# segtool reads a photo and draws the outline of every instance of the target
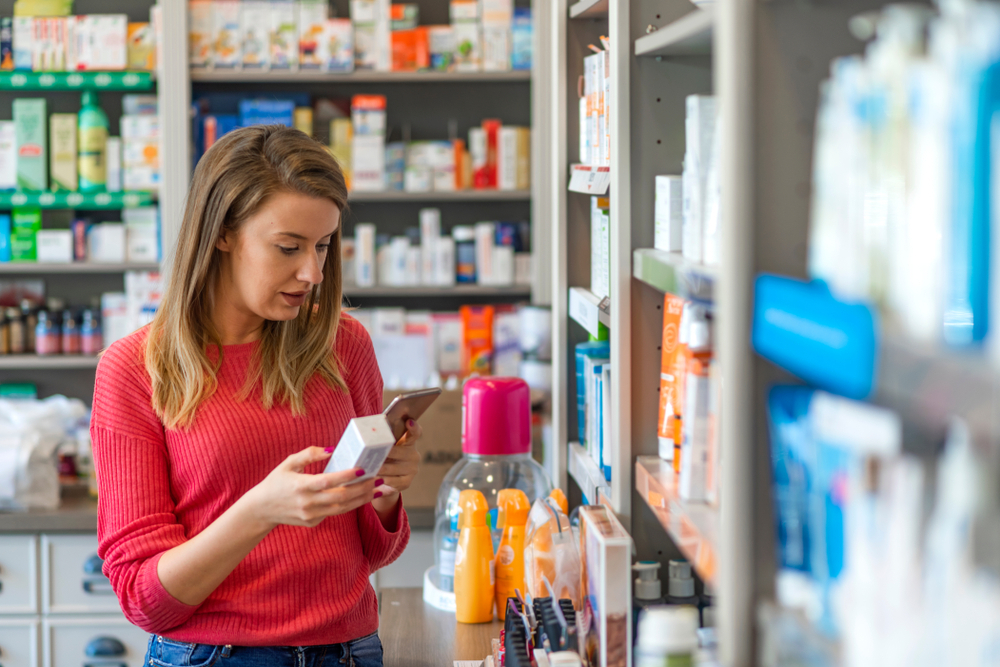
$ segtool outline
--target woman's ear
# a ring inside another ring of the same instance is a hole
[[[230,233],[228,232],[218,238],[215,247],[219,250],[223,252],[231,252],[233,243],[232,242],[233,240]]]

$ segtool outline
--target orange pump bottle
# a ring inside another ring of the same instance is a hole
[[[530,504],[526,494],[519,489],[502,489],[498,496],[498,524],[503,531],[496,557],[496,603],[497,615],[500,620],[505,619],[508,598],[516,597],[515,588],[524,594],[526,590],[524,554],[526,525]]]
[[[454,583],[457,622],[466,623],[484,623],[493,621],[494,590],[494,556],[489,528],[486,522],[488,508],[485,497],[479,490],[462,490],[459,499],[459,538],[456,553]]]
[[[569,515],[568,500],[564,492],[560,488],[556,488],[549,494],[548,498],[552,499],[563,513],[564,514]]]

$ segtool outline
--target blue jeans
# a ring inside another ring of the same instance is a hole
[[[382,645],[377,633],[371,635],[341,644],[298,647],[257,647],[219,646],[181,642],[151,634],[144,664],[154,667],[364,667],[383,667]]]

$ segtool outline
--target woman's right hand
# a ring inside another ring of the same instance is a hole
[[[310,447],[288,457],[243,497],[253,505],[254,515],[258,517],[270,528],[281,524],[314,527],[327,517],[347,513],[372,501],[375,487],[381,480],[369,480],[348,486],[347,483],[364,474],[362,470],[352,469],[334,473],[304,474],[303,470],[309,465],[329,458],[331,453],[320,447]]]

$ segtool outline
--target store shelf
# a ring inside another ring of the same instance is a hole
[[[586,288],[576,287],[570,287],[569,292],[568,315],[592,335],[599,338],[601,326],[610,327],[610,307],[607,301],[602,302],[595,294]]]
[[[602,495],[606,497],[610,494],[610,487],[602,472],[585,448],[578,443],[572,442],[569,446],[567,469],[570,476],[575,480],[589,503],[600,503]]]
[[[532,74],[527,70],[519,70],[492,72],[439,72],[435,71],[413,72],[393,72],[359,71],[348,73],[334,73],[310,70],[284,71],[218,70],[191,70],[191,82],[236,83],[303,83],[310,82],[333,83],[421,83],[522,82],[529,82]]]
[[[414,192],[396,191],[350,192],[349,197],[349,203],[366,202],[445,202],[460,201],[464,202],[487,201],[529,201],[531,197],[531,190],[471,190]]]
[[[80,193],[76,192],[27,192],[5,191],[0,193],[0,210],[8,210],[14,207],[39,207],[45,209],[111,210],[149,205],[154,202],[154,195],[149,192]]]
[[[680,19],[636,40],[635,45],[635,56],[668,57],[708,55],[712,53],[714,22],[714,10],[709,8],[692,11]]]
[[[456,285],[446,287],[424,286],[383,286],[366,288],[362,287],[344,287],[343,292],[344,296],[349,297],[452,297],[458,298],[469,297],[528,297],[531,293],[531,287],[522,285],[503,286]]]
[[[609,6],[609,0],[581,0],[570,6],[569,11],[569,15],[571,19],[580,19],[603,18],[608,16]]]
[[[709,302],[713,301],[713,292],[716,275],[716,267],[711,267],[685,260],[682,255],[655,249],[644,248],[633,250],[633,277],[663,292],[668,292],[685,298]]]
[[[109,263],[105,264],[80,262],[68,263],[11,262],[2,262],[0,266],[0,274],[114,274],[129,271],[158,271],[160,266],[156,263]]]
[[[98,356],[82,355],[53,355],[49,356],[29,355],[0,355],[0,370],[14,370],[23,369],[42,370],[46,369],[59,370],[96,368],[99,360]]]
[[[0,72],[0,90],[35,91],[79,91],[83,90],[112,91],[144,91],[151,90],[153,82],[151,73],[147,72]]]
[[[706,504],[685,502],[679,497],[677,486],[677,476],[670,464],[655,456],[641,456],[636,459],[635,470],[636,490],[653,512],[674,543],[678,547],[705,582],[714,585],[717,571],[718,555],[719,516],[717,509]]]

